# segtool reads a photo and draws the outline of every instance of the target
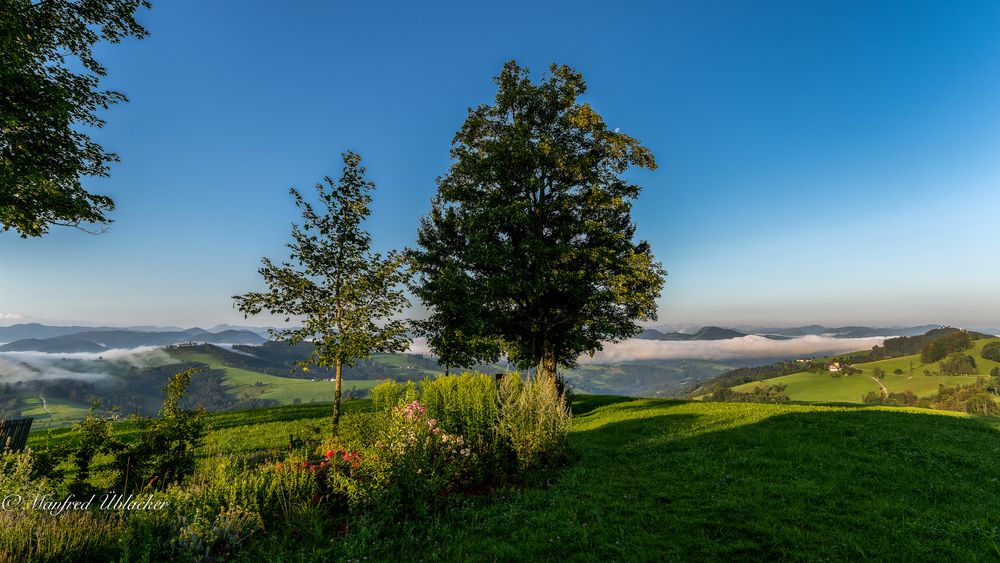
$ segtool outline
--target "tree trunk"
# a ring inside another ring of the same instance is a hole
[[[450,372],[450,365],[449,363],[445,363],[445,367],[444,374],[445,377],[449,376]]]
[[[338,358],[335,365],[335,391],[334,404],[333,421],[334,435],[337,435],[339,426],[339,422],[341,411],[340,406],[341,402],[342,380],[342,360]]]
[[[544,341],[542,348],[542,355],[539,361],[538,368],[538,377],[542,380],[554,384],[557,372],[557,366],[555,357],[554,348],[551,343]]]

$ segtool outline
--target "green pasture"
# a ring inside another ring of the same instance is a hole
[[[334,391],[334,382],[325,380],[319,381],[282,377],[227,366],[209,354],[174,350],[170,352],[180,359],[207,364],[212,369],[219,369],[225,373],[224,382],[229,392],[234,395],[274,401],[281,405],[292,404],[297,400],[303,403],[332,401]],[[341,383],[343,391],[355,390],[367,394],[368,390],[380,382],[371,380],[346,380]]]
[[[967,353],[975,358],[979,375],[958,376],[936,375],[924,375],[925,369],[933,374],[940,372],[940,362],[921,364],[919,354],[853,365],[862,370],[862,374],[835,376],[829,373],[800,372],[780,377],[748,383],[733,387],[737,391],[748,391],[755,388],[781,384],[786,386],[785,392],[791,400],[809,402],[835,402],[860,403],[867,393],[880,391],[880,386],[870,376],[874,375],[875,368],[881,368],[885,373],[883,383],[890,392],[901,393],[909,390],[919,397],[927,397],[937,393],[940,385],[951,386],[972,384],[980,377],[987,377],[992,368],[997,367],[1000,363],[982,358],[980,354],[986,343],[1000,340],[999,338],[977,340]],[[898,375],[893,372],[899,368],[905,373]]]

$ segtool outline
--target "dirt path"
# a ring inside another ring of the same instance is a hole
[[[43,404],[43,410],[47,413],[51,415],[55,415],[54,414],[47,406],[47,402],[43,395],[40,393],[37,395],[42,402]]]
[[[868,377],[874,381],[881,387],[882,393],[883,398],[888,398],[889,394],[888,390],[887,389],[881,381],[875,377],[870,375],[866,377]]]

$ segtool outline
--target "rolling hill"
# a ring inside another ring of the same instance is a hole
[[[974,375],[955,376],[951,375],[939,375],[941,361],[926,364],[922,364],[920,354],[916,354],[884,360],[854,364],[854,368],[862,370],[860,374],[835,376],[829,373],[801,372],[744,384],[733,387],[734,391],[746,392],[756,388],[778,385],[785,385],[784,392],[792,401],[860,403],[867,392],[880,392],[881,386],[873,377],[877,367],[885,372],[883,383],[890,393],[912,392],[918,397],[927,397],[936,393],[940,385],[951,386],[972,384],[980,377],[988,377],[991,369],[1000,367],[1000,363],[982,358],[981,353],[984,346],[991,342],[998,342],[1000,338],[983,338],[975,341],[972,348],[966,352],[975,358],[978,372]],[[895,374],[895,370],[901,370],[903,374]],[[926,370],[933,375],[925,375]]]

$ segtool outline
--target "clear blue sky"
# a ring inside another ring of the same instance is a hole
[[[337,175],[342,150],[360,151],[377,186],[371,230],[380,249],[413,244],[418,217],[428,209],[437,176],[447,169],[449,143],[469,106],[492,100],[492,78],[507,59],[516,59],[538,75],[553,61],[580,69],[590,86],[586,98],[610,124],[644,141],[658,159],[660,170],[633,175],[645,188],[633,212],[639,230],[670,273],[660,304],[660,323],[946,323],[971,326],[1000,326],[1000,32],[1000,2],[824,2],[704,1],[627,3],[502,2],[297,3],[154,0],[153,10],[140,14],[152,37],[99,50],[111,73],[105,85],[124,91],[132,100],[107,112],[108,126],[94,137],[123,158],[108,178],[87,183],[93,190],[114,196],[118,204],[111,231],[96,238],[72,229],[56,229],[44,239],[22,240],[10,232],[0,236],[0,324],[19,320],[195,325],[240,321],[229,296],[261,287],[256,270],[263,255],[280,260],[296,213],[287,188],[308,188],[324,174]]]

